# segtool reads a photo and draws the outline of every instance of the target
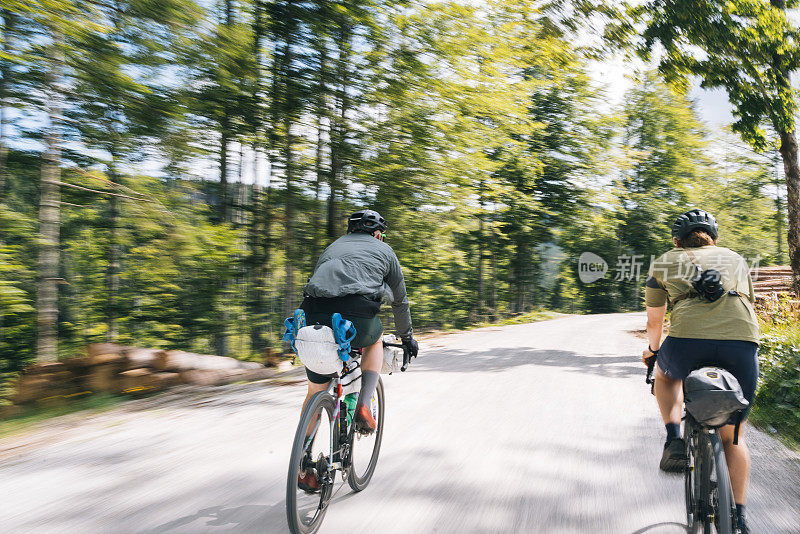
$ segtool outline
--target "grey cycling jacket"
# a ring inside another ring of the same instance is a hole
[[[321,255],[310,279],[304,289],[304,295],[317,298],[333,298],[356,294],[364,295],[375,300],[382,300],[385,295],[391,300],[398,335],[404,337],[412,335],[410,311],[402,269],[398,259],[391,247],[385,243],[367,234],[361,233],[351,233],[341,237],[328,246]]]

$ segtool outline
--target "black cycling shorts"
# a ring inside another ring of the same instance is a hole
[[[683,380],[694,369],[705,366],[716,366],[726,369],[736,377],[742,389],[744,397],[752,404],[756,390],[759,371],[757,352],[759,346],[754,342],[739,340],[721,340],[686,338],[679,338],[667,336],[659,349],[657,362],[660,369],[670,378]],[[750,408],[745,411],[746,416]]]

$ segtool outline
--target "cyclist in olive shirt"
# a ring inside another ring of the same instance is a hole
[[[753,306],[753,285],[745,260],[731,250],[717,246],[718,226],[713,216],[702,210],[691,210],[677,218],[672,229],[674,248],[661,256],[651,265],[646,285],[647,333],[649,345],[643,354],[643,360],[657,354],[655,394],[668,433],[660,465],[661,470],[672,472],[682,471],[686,462],[685,445],[680,432],[683,399],[682,382],[691,370],[702,365],[717,365],[730,371],[738,380],[746,399],[752,403],[756,388],[758,373],[757,351],[759,339],[759,329]],[[739,431],[738,445],[734,445],[734,425],[726,425],[719,430],[725,451],[742,533],[747,534],[744,510],[750,471],[750,455],[744,439],[744,425],[742,421]],[[722,295],[713,302],[700,298],[690,282],[698,273],[712,268],[721,273]],[[668,300],[672,307],[669,334],[662,343],[662,331]]]

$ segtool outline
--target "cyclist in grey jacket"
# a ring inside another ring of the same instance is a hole
[[[412,356],[416,356],[419,347],[413,337],[409,305],[402,269],[393,249],[383,241],[386,221],[374,210],[362,210],[351,215],[348,221],[348,233],[328,246],[318,260],[314,272],[304,290],[304,298],[301,308],[305,311],[307,324],[320,324],[331,326],[331,315],[337,312],[354,323],[356,335],[350,345],[355,348],[362,348],[362,384],[356,409],[356,428],[362,432],[369,433],[375,430],[375,421],[366,405],[375,391],[383,359],[382,333],[383,326],[377,314],[384,296],[390,297],[398,335]],[[318,374],[306,369],[309,381],[306,401],[317,392],[326,390],[332,377]]]
[[[402,338],[412,336],[412,328],[410,310],[402,269],[398,259],[391,247],[378,239],[382,239],[382,232],[378,230],[379,238],[375,239],[372,235],[361,232],[351,232],[341,237],[328,246],[319,258],[313,274],[304,290],[304,296],[314,298],[340,298],[356,295],[369,302],[366,306],[376,303],[375,312],[385,294],[390,297],[398,335]]]

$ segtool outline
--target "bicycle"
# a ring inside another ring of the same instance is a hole
[[[360,349],[351,352],[351,359],[343,363],[342,372],[331,383],[327,390],[314,395],[303,410],[294,439],[288,472],[286,506],[288,523],[292,534],[313,534],[319,530],[333,495],[337,470],[355,493],[365,489],[371,480],[377,464],[383,434],[385,401],[383,383],[379,377],[375,393],[370,402],[370,408],[377,424],[375,431],[368,435],[355,432],[353,421],[358,390],[345,394],[342,381],[354,372],[356,366],[347,367],[348,362],[357,361],[360,356]],[[298,487],[298,478],[301,473],[315,473],[321,487],[313,492]],[[411,357],[404,345],[384,342],[384,346],[403,349],[403,373],[407,368]]]
[[[686,463],[684,471],[684,486],[687,526],[689,534],[711,534],[713,529],[718,534],[737,534],[739,530],[735,503],[726,460],[722,442],[716,427],[699,421],[687,409],[683,415],[684,427],[683,434],[686,445]],[[655,380],[651,377],[657,359],[653,356],[647,360],[647,372],[646,383],[650,385],[653,393]],[[712,372],[704,368],[693,371],[687,378],[698,372]]]

